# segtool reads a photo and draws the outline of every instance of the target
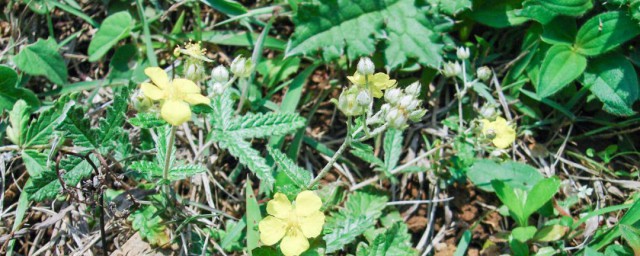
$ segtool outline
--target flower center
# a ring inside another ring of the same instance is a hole
[[[496,136],[496,131],[493,129],[488,129],[486,133],[487,134],[485,134],[488,139],[494,139]]]
[[[289,217],[287,218],[286,231],[289,234],[295,234],[299,231],[300,227],[300,226],[297,214],[296,215],[295,209],[292,209],[289,214]]]

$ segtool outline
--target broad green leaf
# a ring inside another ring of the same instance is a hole
[[[31,177],[35,177],[40,175],[48,170],[47,164],[48,158],[49,158],[47,154],[41,153],[35,150],[28,149],[21,152],[21,156],[24,163],[27,171]]]
[[[93,37],[88,47],[89,61],[92,62],[96,61],[103,57],[109,50],[121,40],[129,36],[129,34],[133,26],[133,21],[131,15],[126,11],[122,11],[117,13],[116,13],[109,16],[105,19],[98,30]]]
[[[67,71],[66,64],[61,54],[57,51],[58,45],[53,38],[46,39],[48,40],[39,39],[36,43],[29,45],[24,48],[15,56],[14,60],[19,69],[30,75],[42,75],[48,78],[52,82],[59,85],[63,85],[67,83],[68,76]]]
[[[564,16],[558,16],[543,26],[543,32],[540,36],[540,39],[546,43],[555,45],[558,44],[568,45],[572,45],[575,40],[576,35],[578,30],[575,18]]]
[[[55,168],[55,164],[52,164],[48,169],[37,176],[32,177],[33,182],[33,186],[24,189],[29,193],[31,199],[38,202],[45,200],[54,198],[59,195],[62,189],[62,185]],[[62,176],[62,180],[64,181],[66,187],[75,187],[81,180],[90,176],[93,170],[89,163],[83,159],[73,156],[69,156],[60,162],[60,170],[65,170],[65,172]],[[92,159],[95,163],[99,162],[97,158],[92,157]]]
[[[577,16],[581,16],[593,7],[592,0],[527,0],[523,2],[523,10],[521,11],[521,15],[537,20],[541,23],[545,24],[552,20],[555,16],[563,15],[576,17]]]
[[[18,100],[14,105],[12,109],[9,113],[9,121],[10,125],[6,127],[6,134],[8,139],[13,143],[18,146],[22,145],[24,140],[24,136],[27,131],[27,125],[29,120],[30,114],[30,108],[28,107],[26,102],[22,100]]]
[[[368,189],[357,191],[348,197],[343,208],[331,216],[327,217],[327,221],[323,230],[323,237],[326,242],[327,249],[326,253],[332,253],[342,249],[346,245],[352,242],[366,230],[373,227],[382,214],[382,211],[386,206],[388,198],[379,192]]]
[[[584,251],[584,256],[602,256],[605,255],[601,253],[594,249],[590,247],[586,247]]]
[[[474,20],[485,25],[497,28],[502,28],[519,25],[529,20],[529,18],[517,15],[517,13],[522,6],[521,0],[502,0],[498,1],[494,0],[475,0],[473,3],[472,11],[470,15]]]
[[[560,180],[554,176],[550,178],[546,178],[540,181],[529,191],[524,208],[524,216],[527,218],[539,209],[550,200],[551,200],[558,190],[560,186]]]
[[[411,236],[409,235],[407,227],[405,223],[401,221],[402,222],[397,222],[383,233],[377,235],[373,241],[369,245],[359,244],[356,252],[356,256],[366,256],[389,255],[418,255],[418,252],[412,248],[411,240]]]
[[[263,138],[272,136],[285,135],[293,132],[306,125],[306,119],[294,113],[288,114],[270,112],[268,113],[260,113],[256,114],[250,113],[234,120],[228,128],[230,134],[239,138]]]
[[[640,230],[629,225],[620,225],[619,228],[623,238],[625,239],[627,243],[633,250],[635,255],[639,255],[640,253]]]
[[[247,233],[247,249],[250,251],[258,247],[259,234],[258,229],[258,223],[262,218],[258,203],[253,190],[252,184],[250,179],[247,179],[245,191],[246,199],[246,211]]]
[[[383,145],[384,153],[384,170],[387,175],[391,175],[391,171],[397,166],[403,147],[402,143],[403,139],[403,135],[401,130],[390,128],[385,133]]]
[[[11,109],[14,104],[19,100],[23,100],[27,103],[32,106],[39,106],[40,103],[36,95],[30,90],[20,87],[16,87],[18,80],[18,76],[15,70],[7,66],[0,65],[0,112],[6,109]]]
[[[638,99],[638,91],[639,87],[637,75],[633,66],[624,56],[618,53],[611,53],[592,59],[584,74],[583,84],[589,87],[589,89],[604,105],[604,110],[610,113],[617,115],[626,116],[635,114],[632,108],[634,102]]]
[[[163,167],[154,162],[142,160],[140,161],[136,161],[132,163],[127,167],[133,170],[133,176],[139,176],[144,179],[149,181],[153,181],[154,179],[161,178],[163,174]],[[171,177],[168,178],[171,179]]]
[[[542,242],[552,242],[560,240],[567,232],[568,231],[568,227],[560,225],[549,225],[543,227],[535,234],[534,239],[535,241]]]
[[[441,35],[440,31],[436,31],[436,25],[434,20],[430,20],[420,7],[415,5],[413,1],[400,0],[395,4],[391,5],[384,11],[384,15],[386,22],[387,39],[385,44],[384,57],[386,66],[394,69],[401,66],[409,60],[414,60],[423,65],[433,68],[439,68],[442,61],[441,53],[443,45],[440,39]],[[446,2],[456,2],[451,0],[446,0]],[[347,53],[350,54],[350,49],[347,49]]]
[[[517,227],[512,230],[511,234],[512,238],[513,238],[520,241],[521,242],[525,243],[534,237],[535,233],[536,235],[537,228],[533,226],[528,226],[524,227]]]
[[[166,232],[166,228],[163,223],[164,222],[158,214],[158,210],[155,206],[151,205],[147,205],[142,208],[138,209],[131,214],[128,219],[131,223],[133,229],[139,232],[140,236],[147,241],[152,245],[161,246],[168,244],[170,242],[170,238]]]
[[[470,9],[472,6],[472,1],[470,0],[427,0],[432,4],[433,4],[437,5],[440,10],[449,15],[455,15],[462,11]]]
[[[581,54],[588,56],[594,56],[602,54],[615,48],[640,34],[640,27],[637,21],[632,20],[626,13],[617,11],[607,12],[594,16],[582,25],[577,34],[575,45],[576,51]]]
[[[100,134],[98,129],[92,128],[90,123],[90,119],[86,118],[83,110],[81,106],[75,106],[68,112],[67,117],[56,130],[61,132],[65,132],[67,137],[71,138],[74,144],[74,145],[82,147],[88,149],[96,149],[100,147]]]
[[[271,172],[271,167],[267,164],[265,159],[260,156],[260,152],[252,148],[250,143],[241,138],[235,137],[233,135],[222,132],[214,132],[212,138],[212,139],[216,141],[219,147],[228,150],[230,154],[237,158],[239,162],[248,167],[248,169],[252,172],[261,180],[261,184],[270,191],[273,187],[275,180]]]
[[[565,45],[555,45],[548,50],[541,67],[539,80],[537,88],[538,95],[542,97],[549,97],[562,89],[581,75],[585,69],[587,64],[587,60],[585,56],[575,52],[569,47]]]
[[[508,207],[511,217],[515,219],[519,226],[523,227],[528,225],[528,215],[526,215],[524,207],[524,203],[527,199],[527,193],[524,191],[519,189],[515,189],[511,187],[506,183],[500,180],[492,180],[491,184],[496,194],[502,203]]]
[[[611,244],[606,247],[605,251],[604,256],[635,256],[634,252],[632,249],[622,245],[618,244]]]
[[[112,57],[109,62],[110,72],[108,76],[109,79],[123,79],[130,80],[132,77],[135,69],[140,66],[138,52],[139,50],[137,46],[133,44],[127,44],[120,47],[116,48],[114,53]]]
[[[129,105],[129,89],[120,87],[122,88],[114,89],[114,98],[111,105],[106,110],[106,114],[104,118],[100,118],[99,123],[99,147],[104,154],[116,147],[116,142],[119,138],[124,136],[128,137],[128,133],[124,131],[123,127],[126,120],[126,115]]]
[[[44,145],[48,144],[50,140],[55,128],[59,126],[66,119],[68,111],[75,105],[75,101],[70,101],[70,96],[64,96],[59,98],[54,105],[40,114],[38,118],[30,123],[26,134],[24,137],[24,141],[23,146],[26,147],[37,145]]]
[[[467,176],[475,186],[483,190],[491,192],[494,191],[491,185],[491,180],[500,180],[506,183],[511,187],[528,191],[539,181],[543,179],[543,177],[538,170],[527,164],[510,161],[507,161],[500,163],[487,159],[477,159],[467,172]]]

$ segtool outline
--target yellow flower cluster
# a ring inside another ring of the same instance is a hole
[[[276,193],[273,199],[267,203],[267,212],[269,215],[259,222],[260,240],[264,244],[269,246],[275,244],[281,240],[280,245],[280,249],[285,256],[292,256],[299,255],[309,249],[309,245],[308,238],[312,238],[320,235],[325,221],[325,215],[320,210],[322,203],[321,199],[312,191],[303,191],[297,195],[295,202],[293,205],[283,193]]]
[[[396,83],[396,80],[390,78],[387,74],[379,72],[379,73],[368,75],[363,75],[358,72],[354,72],[356,73],[352,76],[347,76],[348,79],[355,85],[360,87],[364,87],[369,90],[373,97],[378,98],[383,97],[383,90],[393,87]],[[368,81],[368,89],[366,87]]]
[[[192,112],[189,104],[210,104],[210,99],[200,94],[201,90],[195,83],[190,80],[181,78],[177,78],[170,81],[167,74],[163,69],[156,67],[145,68],[145,74],[151,79],[152,83],[142,83],[141,88],[143,95],[154,101],[159,101],[161,105],[161,117],[170,124],[176,126],[180,125],[186,121],[190,120]]]
[[[515,141],[516,135],[515,129],[510,125],[507,122],[504,118],[499,117],[494,121],[490,121],[486,119],[481,119],[482,127],[482,134],[486,137],[492,140],[492,143],[497,147],[501,149],[507,148]]]

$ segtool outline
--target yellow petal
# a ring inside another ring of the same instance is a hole
[[[308,190],[299,193],[295,201],[296,205],[295,210],[297,216],[301,217],[308,216],[318,211],[322,207],[322,202],[320,198],[313,192]]]
[[[300,227],[305,237],[310,238],[317,237],[321,233],[323,225],[325,222],[325,216],[321,211],[317,211],[306,217],[299,218]]]
[[[191,116],[191,111],[190,106],[186,102],[174,100],[166,100],[162,106],[161,113],[161,117],[170,124],[176,126],[180,125],[186,121],[190,120]]]
[[[158,67],[149,67],[144,70],[144,72],[151,80],[156,86],[162,89],[168,88],[169,84],[169,80],[167,75],[165,71],[162,69]]]
[[[492,123],[488,120],[487,119],[484,119],[480,120],[482,124],[482,129],[481,133],[486,135],[489,131],[494,131],[495,133],[495,128],[494,128]]]
[[[355,72],[353,76],[347,76],[348,80],[350,80],[353,84],[358,85],[364,85],[365,83],[365,77],[360,74],[361,73]]]
[[[508,148],[515,140],[516,136],[515,130],[508,124],[506,120],[499,116],[494,123],[496,131],[496,137],[492,141],[495,146],[502,149]]]
[[[285,256],[296,256],[301,254],[306,251],[309,247],[309,243],[300,230],[291,230],[285,235],[280,244],[280,248],[282,252]]]
[[[210,99],[202,95],[197,93],[192,93],[194,94],[187,94],[184,99],[184,100],[190,104],[194,105],[199,104],[204,104],[209,105],[211,101],[210,100]]]
[[[269,246],[274,244],[278,242],[285,234],[286,230],[286,223],[279,219],[272,216],[268,216],[260,221],[258,226],[260,233],[260,241],[264,244]]]
[[[280,193],[275,193],[274,198],[267,203],[267,213],[281,219],[287,219],[292,208],[291,203],[284,194]]]
[[[193,81],[186,79],[181,78],[177,78],[172,81],[172,86],[173,86],[179,91],[185,94],[201,93],[200,87],[196,85]]]
[[[165,98],[165,94],[161,89],[154,85],[149,83],[142,83],[141,86],[142,93],[147,97],[153,100],[160,100],[164,98]]]

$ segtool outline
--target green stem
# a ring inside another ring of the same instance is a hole
[[[173,147],[175,140],[175,135],[177,130],[177,126],[172,126],[171,131],[169,137],[169,141],[167,145],[167,149],[165,157],[165,163],[163,171],[163,180],[168,183],[165,183],[163,186],[164,193],[169,196],[170,188],[170,182],[168,182],[169,179],[169,171],[171,164],[171,155]]]
[[[325,176],[329,171],[333,165],[337,160],[344,152],[350,145],[352,141],[351,134],[351,128],[352,118],[348,116],[347,125],[347,135],[343,143],[333,156],[320,172],[318,174],[311,182],[307,188],[311,188]]]
[[[47,11],[46,16],[48,28],[49,33],[49,37],[56,39],[55,38],[54,29],[52,21],[52,19],[51,15],[49,11]]]

